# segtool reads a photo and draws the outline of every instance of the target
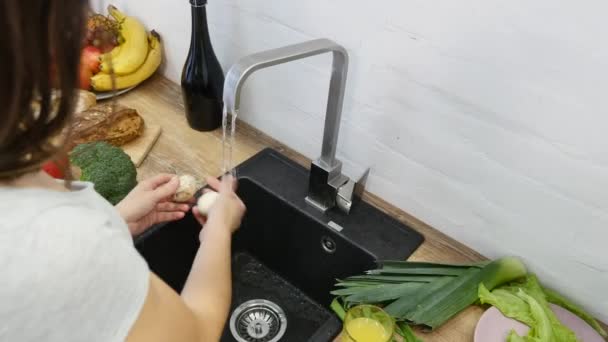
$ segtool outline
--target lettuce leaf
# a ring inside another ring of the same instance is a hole
[[[513,330],[508,337],[506,342],[542,342],[546,341],[557,342],[577,342],[579,341],[574,332],[560,322],[556,315],[551,309],[546,295],[538,280],[535,275],[531,274],[526,277],[523,281],[514,282],[496,289],[490,292],[481,284],[478,291],[480,300],[482,304],[490,304],[496,307],[506,316],[517,320],[529,326],[531,329],[527,336],[523,337],[518,336]]]
[[[506,316],[517,320],[529,326],[533,326],[535,322],[531,315],[528,304],[521,298],[509,291],[500,288],[491,292],[487,290],[483,283],[480,283],[478,293],[479,291],[479,297],[481,304],[489,304],[497,308]]]
[[[551,324],[553,330],[555,342],[575,342],[579,341],[575,333],[567,327],[561,323],[555,314],[551,309],[543,288],[540,284],[537,277],[533,274],[529,274],[524,280],[523,282],[510,285],[505,290],[516,293],[521,290],[533,298],[540,305]]]
[[[526,342],[526,338],[518,335],[515,331],[516,330],[511,330],[507,338],[506,342]]]
[[[557,340],[554,332],[553,325],[545,309],[535,298],[527,294],[521,289],[517,292],[517,296],[525,301],[529,306],[530,313],[535,322],[526,338],[527,341],[552,342]]]

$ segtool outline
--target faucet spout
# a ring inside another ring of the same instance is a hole
[[[335,156],[341,116],[348,65],[348,55],[344,47],[328,39],[319,39],[261,52],[244,57],[231,67],[226,76],[224,86],[223,99],[226,110],[231,113],[240,108],[240,94],[242,86],[247,78],[257,70],[309,57],[331,52],[333,53],[332,72],[330,80],[330,89],[327,106],[321,156],[319,160],[324,164],[330,167],[335,164]]]
[[[246,79],[255,71],[277,65],[309,57],[331,52],[333,57],[323,137],[321,156],[312,163],[309,187],[309,195],[306,201],[324,211],[336,205],[337,192],[350,180],[341,174],[341,163],[335,158],[348,68],[348,53],[344,47],[328,39],[318,39],[257,53],[241,58],[230,69],[225,78],[223,97],[224,105],[227,112],[232,113],[239,110],[241,89]],[[347,189],[340,192],[340,203],[343,203],[344,195],[352,197]],[[346,212],[350,207],[350,203],[347,203]]]

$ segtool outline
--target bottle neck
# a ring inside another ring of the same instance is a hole
[[[210,42],[207,19],[206,10],[206,1],[201,1],[191,0],[192,25],[191,44],[191,48],[199,47],[206,48]]]
[[[207,0],[190,0],[190,4],[193,6],[205,6],[207,4]]]

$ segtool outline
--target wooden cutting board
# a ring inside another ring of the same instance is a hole
[[[160,125],[154,123],[150,123],[146,122],[143,134],[136,139],[120,147],[131,157],[131,158],[136,167],[139,167],[142,163],[156,142],[161,133],[162,130]]]

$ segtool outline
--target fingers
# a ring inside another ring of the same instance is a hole
[[[220,190],[221,182],[219,179],[212,177],[207,177],[206,179],[207,183],[213,190],[218,191]]]
[[[153,190],[162,185],[172,180],[172,178],[177,176],[171,174],[167,174],[163,173],[164,174],[159,174],[157,175],[147,179],[140,182],[141,185],[147,189]]]
[[[206,178],[207,183],[211,188],[217,192],[223,192],[227,191],[231,192],[235,192],[237,187],[237,182],[232,175],[227,174],[221,177],[221,180],[216,178],[210,177]]]
[[[159,202],[174,195],[177,190],[179,186],[179,178],[176,176],[172,176],[168,181],[157,187],[153,191],[153,197]]]
[[[173,221],[181,219],[185,216],[185,212],[176,211],[178,212],[161,212],[157,213],[156,221],[158,221],[155,223],[159,223]]]
[[[207,218],[201,215],[197,207],[196,206],[192,208],[192,211],[193,215],[200,224],[203,225],[206,223],[207,219]]]
[[[156,210],[159,212],[187,212],[190,208],[191,207],[187,204],[170,202],[161,202],[156,205]]]
[[[224,192],[231,193],[235,191],[236,189],[237,183],[235,179],[230,175],[224,175],[222,178],[221,184],[220,185],[219,192]]]

